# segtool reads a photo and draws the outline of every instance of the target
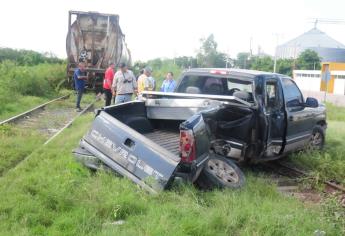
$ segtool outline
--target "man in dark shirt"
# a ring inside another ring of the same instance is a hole
[[[87,78],[85,68],[85,63],[81,62],[78,65],[78,69],[75,70],[73,78],[74,79],[75,87],[77,93],[76,108],[78,112],[82,111],[81,107],[80,106],[81,99],[83,94],[85,85],[85,81]]]

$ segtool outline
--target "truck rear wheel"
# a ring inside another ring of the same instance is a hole
[[[205,164],[204,168],[196,182],[199,187],[207,190],[215,188],[221,188],[219,189],[227,188],[231,188],[235,189],[243,186],[245,182],[245,178],[243,172],[230,160],[223,157],[217,155],[210,158]]]

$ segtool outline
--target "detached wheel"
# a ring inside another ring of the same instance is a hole
[[[325,142],[325,132],[323,128],[321,126],[317,125],[318,126],[315,126],[313,130],[311,139],[309,144],[311,149],[314,150],[322,150],[324,146]]]
[[[227,188],[231,188],[235,189],[243,186],[245,182],[245,178],[243,172],[230,160],[220,156],[214,156],[209,159],[205,164],[204,168],[196,182],[198,186],[202,188],[207,190],[215,188],[221,188],[219,189]]]

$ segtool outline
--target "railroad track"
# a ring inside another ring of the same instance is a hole
[[[304,179],[314,179],[315,177],[303,170],[301,170],[294,166],[290,163],[288,163],[281,161],[273,161],[271,162],[263,163],[262,165],[266,168],[268,168],[273,171],[282,176],[288,177],[289,178],[297,182]],[[334,181],[328,181],[330,180],[322,182],[327,186],[337,191],[339,191],[345,193],[345,187],[342,186]]]
[[[67,98],[71,95],[67,95],[52,100],[20,114],[0,122],[0,126],[3,125],[10,124],[21,131],[36,132],[39,137],[41,137],[40,140],[44,140],[43,143],[33,150],[31,150],[30,154],[17,159],[7,164],[6,170],[0,173],[0,177],[12,170],[16,169],[19,165],[27,160],[34,151],[41,148],[49,143],[53,140],[67,128],[71,126],[74,121],[79,117],[91,109],[93,106],[101,97],[98,97],[90,103],[80,112],[75,112],[74,103],[68,102]]]
[[[65,95],[49,101],[33,108],[29,110],[17,115],[0,122],[0,125],[12,123],[14,123],[24,118],[29,116],[30,115],[43,109],[48,105],[52,103],[60,100],[69,98],[70,95]]]

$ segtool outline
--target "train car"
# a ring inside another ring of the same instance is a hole
[[[68,31],[66,41],[67,63],[67,77],[70,84],[73,85],[73,74],[78,65],[79,62],[84,62],[86,65],[86,70],[88,78],[86,84],[86,88],[95,90],[101,89],[105,70],[110,62],[114,62],[117,66],[121,61],[131,65],[131,59],[130,52],[125,42],[125,36],[120,28],[118,15],[93,12],[69,11],[68,22]]]

